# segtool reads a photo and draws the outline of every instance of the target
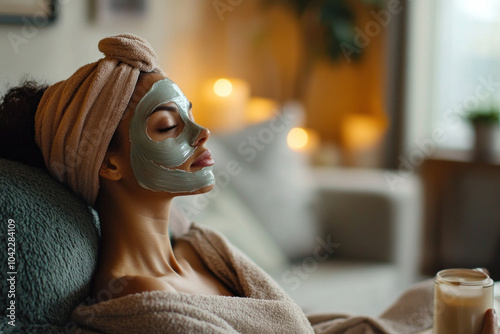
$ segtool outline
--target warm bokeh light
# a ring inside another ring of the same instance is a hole
[[[278,106],[277,102],[271,99],[260,97],[252,97],[249,101],[246,111],[246,122],[249,124],[254,124],[259,123],[270,120],[275,116],[278,111]]]
[[[233,91],[233,87],[232,83],[228,79],[222,78],[217,80],[216,80],[213,86],[214,93],[219,96],[221,97],[225,97],[229,96],[232,92]]]
[[[287,140],[289,147],[295,150],[299,150],[304,149],[307,145],[309,140],[309,136],[306,130],[302,128],[292,128],[289,133],[287,137]]]
[[[354,114],[349,114],[343,118],[342,125],[342,138],[344,146],[350,149],[363,149],[377,145],[377,144],[384,134],[386,129],[386,125],[383,119],[374,115]]]
[[[198,124],[207,128],[213,133],[228,133],[242,129],[247,124],[246,119],[246,114],[247,108],[250,98],[250,87],[247,82],[238,78],[208,78],[200,87],[198,100],[196,100],[196,106],[194,116]]]

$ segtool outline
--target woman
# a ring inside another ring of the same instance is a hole
[[[108,150],[99,173],[101,185],[96,205],[102,225],[102,254],[94,282],[94,291],[105,288],[111,279],[127,279],[127,285],[117,296],[146,291],[162,290],[214,295],[235,295],[226,285],[218,280],[204,265],[197,253],[188,242],[180,240],[172,247],[168,231],[170,205],[174,196],[203,193],[211,190],[214,185],[214,178],[209,167],[214,163],[205,144],[210,135],[209,131],[196,125],[193,121],[189,103],[185,97],[177,94],[176,86],[162,75],[154,73],[144,73],[139,76],[137,86],[145,89],[135,89],[131,101],[143,101],[145,92],[165,94],[164,98],[154,102],[156,106],[151,109],[141,109],[142,104],[138,104],[134,112],[129,104],[115,134],[118,144],[116,149]],[[163,143],[186,133],[190,134],[183,140],[188,150],[188,158],[184,161],[183,143],[175,142],[169,150],[159,151],[159,158],[163,163],[168,162],[170,158],[178,156],[182,159],[170,163],[168,169],[152,163],[147,166],[148,158],[141,164],[136,157],[142,158],[141,151],[132,156],[142,134],[144,145],[153,144],[146,137],[150,138],[154,143]],[[151,182],[149,186],[137,181],[145,174],[155,177],[144,178],[144,182]],[[180,171],[178,182],[172,185],[172,180],[176,171]],[[160,185],[164,179],[168,189],[164,190]],[[190,182],[188,176],[194,176],[194,182]],[[175,99],[180,99],[180,103],[170,102]],[[163,154],[166,158],[161,160]],[[163,85],[164,90],[158,85]]]
[[[189,102],[177,85],[165,77],[157,65],[157,57],[149,44],[139,37],[127,34],[103,39],[98,46],[106,57],[79,69],[68,79],[44,89],[31,88],[32,103],[43,93],[36,109],[34,130],[36,143],[42,154],[45,165],[54,178],[65,184],[97,210],[100,220],[102,238],[98,264],[92,283],[93,294],[99,303],[79,306],[73,313],[73,321],[80,327],[80,331],[114,332],[236,332],[276,331],[286,333],[312,333],[313,329],[300,308],[259,268],[215,232],[193,224],[187,233],[171,241],[168,234],[170,206],[173,196],[205,193],[214,187],[214,178],[211,168],[213,161],[205,145],[210,136],[209,131],[194,123]],[[13,90],[2,106],[5,112],[17,113],[22,96],[16,96]],[[33,108],[27,106],[27,116]]]
[[[156,56],[147,42],[133,35],[120,35],[100,41],[99,48],[106,54],[105,58],[81,68],[72,77],[47,88],[31,87],[19,95],[32,97],[23,109],[27,110],[43,96],[37,108],[35,120],[35,139],[41,150],[46,166],[54,177],[66,184],[96,209],[100,217],[102,238],[99,261],[92,284],[93,295],[100,303],[93,305],[81,305],[73,312],[73,319],[80,327],[79,332],[247,332],[312,333],[313,328],[298,306],[260,269],[215,232],[193,224],[188,233],[171,241],[168,233],[170,206],[174,196],[197,194],[209,191],[215,186],[211,167],[214,163],[205,145],[210,136],[209,131],[194,123],[190,103],[176,84],[166,78],[156,64]],[[315,332],[335,333],[339,322],[332,324],[315,324]],[[0,109],[4,124],[6,115],[18,99],[6,99]],[[496,333],[492,313],[486,315],[484,334]],[[371,331],[390,330],[386,325],[369,320]],[[8,153],[1,153],[9,158],[21,159]],[[14,96],[15,89],[6,96]]]

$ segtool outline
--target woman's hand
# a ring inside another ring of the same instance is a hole
[[[496,313],[494,309],[490,309],[486,311],[484,318],[483,325],[482,334],[499,334],[498,327],[498,321]]]

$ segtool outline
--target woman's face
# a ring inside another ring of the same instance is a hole
[[[180,90],[176,84],[160,74],[141,74],[125,116],[119,127],[120,135],[125,146],[124,155],[129,157],[130,173],[142,188],[157,192],[165,192],[178,195],[200,193],[208,191],[214,187],[215,180],[212,170],[213,161],[209,152],[204,145],[209,137],[209,131],[194,122],[191,111],[191,104]]]

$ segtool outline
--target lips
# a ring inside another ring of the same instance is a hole
[[[209,150],[205,150],[195,161],[191,166],[192,167],[204,167],[211,166],[214,164],[214,160],[212,159],[211,154]]]

